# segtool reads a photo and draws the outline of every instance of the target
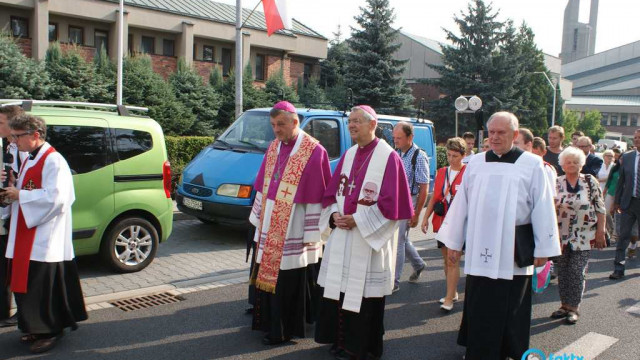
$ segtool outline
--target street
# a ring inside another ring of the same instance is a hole
[[[295,340],[285,346],[267,347],[261,344],[262,333],[250,330],[251,316],[245,315],[247,287],[247,265],[244,261],[244,232],[188,220],[176,222],[176,228],[169,242],[160,246],[157,258],[149,268],[137,274],[114,275],[96,263],[94,258],[81,258],[79,263],[85,294],[89,299],[130,290],[171,286],[170,294],[179,294],[183,301],[126,312],[114,307],[90,311],[88,320],[75,332],[69,333],[52,352],[42,355],[30,355],[27,346],[18,343],[19,334],[16,329],[0,329],[0,359],[123,359],[332,359],[326,345],[318,345],[313,340],[313,326],[307,326],[307,338]],[[580,320],[576,326],[565,325],[563,321],[550,319],[549,315],[559,306],[556,281],[542,294],[534,296],[531,347],[549,353],[581,356],[585,359],[610,360],[640,360],[640,347],[637,330],[640,326],[640,269],[638,259],[628,261],[627,277],[621,282],[607,279],[612,267],[613,247],[602,251],[593,251]],[[444,278],[440,253],[432,239],[416,243],[428,266],[417,284],[406,283],[412,267],[405,265],[400,291],[386,298],[384,359],[460,359],[465,350],[456,344],[457,330],[461,319],[464,294],[464,276],[459,285],[461,300],[448,315],[439,310],[438,299],[444,295]],[[417,230],[413,230],[412,239],[425,239]]]

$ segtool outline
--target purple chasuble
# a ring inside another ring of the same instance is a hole
[[[331,177],[331,170],[326,150],[319,143],[312,153],[303,171],[293,203],[306,203],[308,204],[321,203],[324,191]],[[290,156],[297,139],[297,137],[287,143],[281,142],[280,150],[273,174],[268,188],[267,199],[275,200],[280,181],[283,175]],[[254,184],[256,191],[261,192],[263,188],[266,159],[265,155]],[[280,174],[277,181],[275,175],[278,171],[278,166],[280,166]]]
[[[379,196],[377,202],[378,207],[385,218],[392,220],[410,219],[414,213],[409,188],[401,158],[394,150],[388,158]],[[373,151],[380,140],[377,138],[368,145],[357,149],[349,177],[349,183],[345,185],[345,215],[350,215],[356,213],[358,199],[360,192]],[[344,160],[344,153],[329,183],[323,197],[322,204],[323,208],[336,203],[336,195],[339,187],[340,177]],[[355,187],[352,192],[348,186],[351,182],[355,175]]]

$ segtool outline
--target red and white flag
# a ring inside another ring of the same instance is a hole
[[[275,32],[282,29],[292,29],[292,22],[290,14],[288,12],[288,0],[262,0],[264,10],[268,36],[271,36]]]

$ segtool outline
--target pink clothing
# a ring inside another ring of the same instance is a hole
[[[302,174],[294,200],[294,203],[319,203],[322,201],[323,193],[331,177],[331,171],[327,153],[323,146],[319,144],[314,150]],[[279,185],[290,155],[296,142],[296,138],[291,140],[288,144],[281,143],[280,150],[276,164],[276,168],[268,188],[267,199],[274,200],[276,196]],[[265,155],[254,184],[256,191],[261,192],[263,188],[266,157]],[[279,164],[280,166],[280,175],[277,180],[275,175],[278,171]]]
[[[378,207],[386,219],[393,220],[410,219],[414,214],[411,197],[406,176],[401,159],[395,151],[389,155],[383,180],[377,202]],[[370,160],[370,155],[375,148],[379,140],[377,137],[374,141],[362,148],[358,148],[354,160],[349,178],[352,179],[357,172],[354,191],[349,191],[348,184],[344,184],[346,193],[345,206],[345,216],[356,213],[358,199]],[[337,166],[333,176],[326,189],[322,203],[322,207],[327,207],[336,202],[336,194],[340,185],[339,182],[344,159],[344,154]]]

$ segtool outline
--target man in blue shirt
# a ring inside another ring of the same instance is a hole
[[[399,281],[405,260],[405,256],[409,258],[414,271],[410,277],[408,282],[416,282],[420,276],[421,272],[426,268],[426,264],[420,256],[409,239],[409,230],[417,225],[419,220],[420,214],[425,204],[427,197],[429,185],[429,167],[428,158],[425,152],[419,149],[413,142],[414,133],[412,124],[405,122],[400,122],[394,127],[393,134],[394,143],[403,163],[412,198],[415,214],[412,219],[408,220],[399,221],[399,230],[396,265],[395,279],[393,291],[399,291]]]

